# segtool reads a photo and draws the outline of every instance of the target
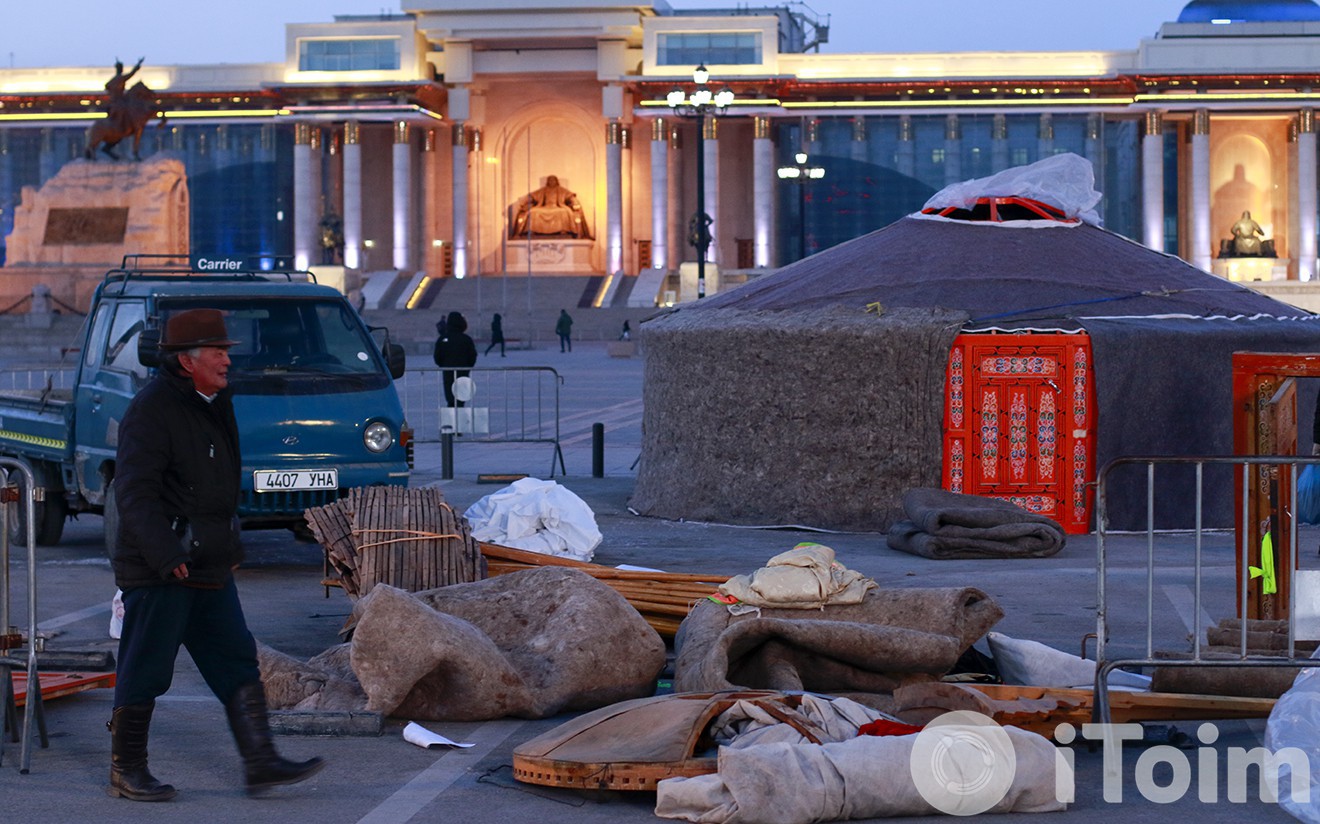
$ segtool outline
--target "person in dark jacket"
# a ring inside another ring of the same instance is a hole
[[[478,359],[475,344],[470,336],[466,334],[467,322],[461,313],[454,311],[449,313],[444,330],[437,327],[441,334],[437,338],[434,348],[433,358],[436,365],[446,369],[442,373],[442,383],[446,406],[451,407],[460,407],[464,405],[462,401],[457,401],[453,393],[453,385],[456,378],[469,376],[467,369],[453,369],[457,367],[473,367]]]
[[[500,348],[500,353],[501,357],[505,357],[505,341],[502,328],[502,317],[500,313],[495,313],[492,319],[490,330],[490,342],[484,354],[488,356],[490,352],[497,344]]]
[[[571,352],[571,331],[573,320],[565,309],[561,309],[561,314],[558,319],[556,325],[555,330],[561,345],[561,353],[567,352]]]
[[[112,565],[125,607],[111,723],[110,795],[140,801],[165,801],[177,795],[173,787],[155,780],[147,766],[147,739],[156,698],[170,689],[179,646],[186,647],[210,689],[223,704],[244,764],[248,794],[307,779],[324,765],[318,757],[300,763],[280,758],[272,743],[255,642],[247,627],[232,573],[243,557],[237,515],[241,466],[239,437],[228,382],[230,340],[220,310],[192,308],[169,317],[160,346],[165,359],[156,377],[133,398],[120,424],[112,497],[120,518]]]

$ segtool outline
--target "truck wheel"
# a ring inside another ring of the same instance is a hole
[[[46,488],[46,500],[34,503],[35,541],[39,546],[57,545],[62,535],[67,514],[67,505],[63,498],[63,490],[52,490],[48,485],[49,473],[39,464],[33,466],[34,481],[38,486]],[[27,510],[24,502],[27,494],[25,477],[19,473],[11,473],[10,477],[20,489],[20,502],[12,507],[9,522],[11,546],[26,546],[27,536]]]
[[[113,479],[106,482],[106,490],[104,498],[103,521],[103,540],[107,557],[113,561],[117,545],[117,537],[119,521],[119,515],[116,504]]]

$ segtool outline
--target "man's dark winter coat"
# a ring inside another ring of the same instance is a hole
[[[237,517],[241,466],[239,439],[230,390],[223,388],[209,404],[195,389],[190,378],[166,366],[131,402],[120,425],[114,487],[120,521],[113,564],[117,586],[125,590],[135,587],[185,583],[194,586],[220,586],[243,557]],[[185,582],[176,581],[171,572],[185,562],[190,574]]]

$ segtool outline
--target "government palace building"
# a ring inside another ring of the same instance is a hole
[[[401,12],[286,24],[285,51],[259,64],[157,65],[147,60],[128,82],[152,93],[153,118],[141,132],[140,161],[176,157],[187,171],[187,247],[194,256],[283,258],[298,268],[326,266],[401,282],[398,307],[417,299],[431,281],[507,275],[596,277],[601,304],[626,293],[638,306],[695,299],[697,246],[706,245],[705,286],[711,293],[879,228],[915,211],[942,187],[1062,153],[1084,156],[1093,166],[1103,227],[1225,278],[1243,281],[1286,300],[1303,300],[1317,274],[1317,107],[1320,103],[1320,6],[1312,0],[1190,0],[1175,21],[1150,20],[1151,36],[1118,51],[829,54],[829,24],[800,4],[685,10],[679,0],[404,0]],[[116,145],[117,161],[89,144],[89,134],[113,104],[107,84],[115,70],[108,57],[102,66],[0,69],[0,236],[9,237],[24,202],[70,163],[131,163],[132,140]],[[1233,255],[1233,229],[1247,211],[1260,228],[1263,255]],[[22,263],[11,244],[5,266]]]

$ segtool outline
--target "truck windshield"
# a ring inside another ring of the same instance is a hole
[[[377,389],[390,384],[378,347],[350,307],[343,301],[283,298],[227,300],[210,297],[204,302],[171,301],[161,307],[163,315],[203,305],[225,311],[227,332],[238,342],[230,351],[231,365],[229,380],[235,394],[296,394]]]

